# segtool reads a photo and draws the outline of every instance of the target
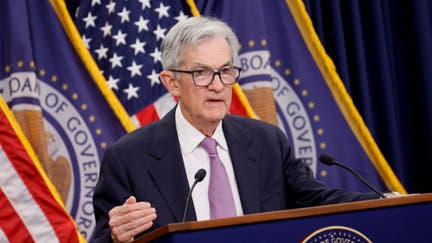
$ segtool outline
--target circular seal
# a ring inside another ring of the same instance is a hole
[[[92,202],[93,190],[97,181],[99,170],[100,160],[95,129],[91,129],[89,120],[84,118],[91,117],[86,105],[79,99],[78,92],[74,92],[66,83],[60,83],[55,75],[48,77],[44,72],[38,76],[35,71],[27,71],[18,70],[9,73],[8,77],[0,80],[0,94],[8,104],[24,131],[29,141],[32,145],[45,171],[53,184],[56,188],[68,211],[75,221],[79,230],[84,237],[89,237],[94,230],[95,222]]]
[[[371,243],[372,241],[362,233],[354,229],[344,226],[328,226],[315,231],[304,239],[301,243],[360,243]]]
[[[239,55],[235,63],[242,68],[242,73],[240,79],[241,86],[249,100],[252,107],[260,119],[278,126],[283,130],[294,149],[296,158],[302,159],[313,171],[316,175],[317,167],[317,148],[311,122],[306,108],[297,92],[288,81],[285,76],[280,75],[277,70],[272,67],[270,60],[270,52],[266,50],[250,50]],[[260,107],[264,107],[268,110],[269,104],[262,102],[267,102],[270,100],[274,101],[273,108],[275,115],[269,114],[269,111],[260,111]],[[262,97],[266,92],[269,96]],[[274,119],[270,118],[274,115]]]

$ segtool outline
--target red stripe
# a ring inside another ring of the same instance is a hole
[[[3,112],[1,110],[0,117],[0,144],[20,177],[46,216],[48,220],[53,227],[56,234],[61,242],[78,242],[78,237],[75,225],[66,211],[57,203],[52,194],[32,160],[27,153],[20,140],[16,135],[9,122]]]
[[[0,216],[0,222],[1,228],[10,242],[34,242],[34,241],[26,227],[21,219],[9,201],[1,188],[0,189],[0,203],[1,207]]]
[[[152,104],[135,114],[141,126],[145,125],[158,120],[160,119],[158,114],[153,104]]]
[[[230,113],[233,114],[244,116],[248,117],[246,109],[245,110],[244,106],[237,95],[233,92],[232,99],[232,103],[230,109]]]

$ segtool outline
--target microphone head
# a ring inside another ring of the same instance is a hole
[[[198,182],[200,182],[205,178],[206,174],[206,170],[201,168],[201,169],[198,170],[195,175],[195,180]]]
[[[326,154],[321,154],[319,158],[320,161],[325,164],[330,166],[335,164],[335,158],[332,157]]]

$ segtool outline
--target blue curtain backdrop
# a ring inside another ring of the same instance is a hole
[[[348,0],[340,1],[328,0],[324,1],[304,0],[308,12],[316,30],[327,52],[333,60],[342,79],[356,106],[361,114],[388,162],[408,192],[432,192],[432,161],[431,157],[432,145],[432,1],[426,0],[405,1],[401,0]]]
[[[426,0],[405,1],[398,0],[303,0],[317,32],[327,52],[333,60],[342,79],[356,106],[361,114],[388,162],[409,193],[432,191],[432,141],[432,1]],[[65,0],[73,16],[80,0]]]

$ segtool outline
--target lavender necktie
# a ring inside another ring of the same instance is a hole
[[[210,215],[212,219],[216,218],[236,216],[236,211],[232,192],[227,174],[225,168],[218,155],[216,149],[216,141],[212,138],[206,137],[200,144],[208,153],[210,157],[210,178],[209,185],[208,194],[210,205]]]

